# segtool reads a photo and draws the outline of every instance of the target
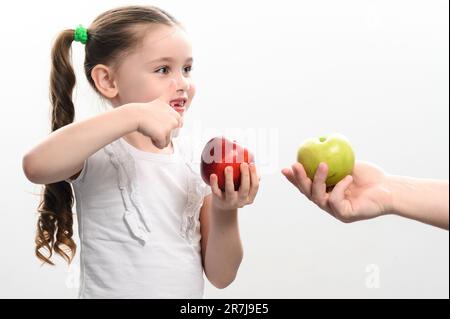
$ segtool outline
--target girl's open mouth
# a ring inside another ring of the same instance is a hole
[[[180,113],[184,113],[186,109],[185,106],[187,99],[185,98],[180,98],[170,101],[170,106],[176,111]]]

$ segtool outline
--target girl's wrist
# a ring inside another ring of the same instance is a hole
[[[213,199],[211,207],[211,217],[213,222],[226,223],[233,220],[237,219],[237,209],[225,209],[219,205],[214,204],[214,199]]]
[[[123,116],[127,125],[127,133],[131,133],[138,130],[139,126],[140,116],[140,109],[139,104],[135,103],[130,103],[119,107],[119,111],[123,112]]]

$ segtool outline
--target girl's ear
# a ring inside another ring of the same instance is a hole
[[[98,91],[106,98],[111,99],[117,96],[118,92],[118,88],[113,78],[113,74],[111,69],[105,65],[99,64],[92,69],[91,74],[92,80],[93,80]]]

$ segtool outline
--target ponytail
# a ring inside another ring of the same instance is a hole
[[[39,216],[37,224],[37,232],[35,240],[36,245],[35,252],[36,256],[42,261],[49,264],[55,265],[50,259],[55,251],[69,263],[72,261],[76,251],[76,244],[72,238],[73,234],[73,216],[72,209],[74,201],[73,191],[70,184],[65,181],[45,185],[42,199],[39,205],[38,210]],[[76,80],[71,61],[71,45],[73,41],[74,34],[74,30],[64,30],[57,38],[53,47],[51,55],[52,64],[50,82],[51,118],[51,128],[52,132],[60,128],[73,122],[75,113],[72,95]],[[48,254],[43,254],[42,249],[46,250]]]

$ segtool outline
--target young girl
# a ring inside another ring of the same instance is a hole
[[[258,190],[259,179],[254,165],[241,164],[241,187],[234,191],[232,167],[226,169],[226,189],[223,193],[218,187],[217,175],[210,175],[211,188],[207,187],[192,164],[189,149],[171,137],[181,125],[196,91],[190,74],[193,62],[190,43],[180,24],[169,14],[154,7],[130,6],[108,11],[97,17],[90,27],[63,31],[58,37],[53,48],[50,92],[52,105],[52,133],[23,157],[23,167],[28,180],[38,184],[45,184],[44,196],[40,205],[36,241],[36,254],[43,261],[50,264],[53,250],[71,263],[77,248],[72,238],[72,207],[75,194],[81,249],[80,257],[81,275],[80,298],[201,298],[203,294],[203,270],[211,283],[218,288],[224,288],[234,280],[243,256],[238,227],[237,209],[253,202]],[[73,40],[85,44],[85,74],[92,87],[113,106],[112,110],[86,120],[74,123],[74,106],[72,100],[75,76],[70,60],[70,51]]]

